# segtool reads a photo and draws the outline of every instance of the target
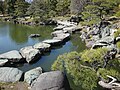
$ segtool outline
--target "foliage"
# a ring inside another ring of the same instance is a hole
[[[15,15],[18,16],[25,16],[25,14],[29,5],[26,1],[25,3],[25,0],[16,0],[14,7],[15,9]]]
[[[71,0],[70,9],[72,14],[79,14],[80,13],[87,2],[88,1],[90,0]]]
[[[105,79],[108,80],[109,80],[106,75],[109,75],[118,79],[118,81],[120,77],[120,73],[117,71],[113,69],[107,69],[101,68],[98,70],[99,76],[100,76]]]
[[[60,55],[54,63],[51,68],[53,70],[60,70],[64,72],[65,71],[73,77],[73,80],[76,85],[80,85],[81,86],[83,90],[92,90],[96,89],[98,80],[99,79],[98,77],[104,78],[104,79],[108,80],[108,77],[107,79],[106,75],[110,75],[118,79],[119,81],[120,75],[119,69],[117,69],[120,63],[118,60],[109,60],[107,64],[107,67],[103,68],[105,67],[102,68],[103,63],[104,65],[104,56],[107,54],[108,50],[109,49],[103,48],[99,48],[97,49],[86,50],[81,53],[78,53],[74,51],[75,52],[66,53],[62,55]],[[94,68],[97,67],[97,69]]]
[[[67,14],[70,10],[69,8],[70,4],[70,0],[57,0],[58,3],[56,5],[56,10],[58,14],[59,15],[63,15]]]
[[[99,49],[85,50],[85,51],[81,53],[81,58],[82,62],[87,62],[92,68],[96,69],[101,66],[101,68],[104,64],[104,57],[106,54],[108,50],[109,49],[103,48],[97,48]]]
[[[115,38],[119,36],[120,34],[120,29],[118,29],[114,34],[114,36]]]
[[[120,41],[118,42],[117,43],[117,48],[120,49]]]
[[[72,53],[67,53],[63,55],[60,55],[52,66],[52,70],[60,70],[64,71],[65,68],[68,74],[69,73],[74,79],[75,84],[77,85],[81,85],[83,89],[84,88],[86,90],[93,90],[93,87],[94,89],[97,85],[96,81],[98,80],[96,73],[93,69],[87,66],[85,66],[81,65],[79,59],[80,61],[80,54],[76,52],[70,52]]]
[[[84,22],[82,22],[83,25],[87,24],[85,25],[90,25],[95,24],[101,21],[106,17],[104,16],[113,15],[114,11],[114,8],[118,7],[118,6],[120,3],[120,1],[118,0],[91,0],[91,3],[87,5],[86,6],[84,9],[84,10],[81,14],[83,15],[82,19],[83,17]],[[119,15],[119,12],[116,14]]]

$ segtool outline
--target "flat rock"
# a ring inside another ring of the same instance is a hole
[[[61,40],[49,39],[47,40],[45,40],[42,42],[50,44],[51,46],[54,45],[52,46],[59,45],[60,45],[62,41]]]
[[[65,78],[63,73],[59,71],[50,71],[52,72],[47,72],[42,74],[32,83],[32,87],[31,90],[70,90],[69,85],[66,78]]]
[[[64,28],[63,27],[63,31],[66,32],[70,33],[75,32],[76,29],[77,31],[77,26],[73,26]]]
[[[52,30],[61,30],[67,26],[61,25],[60,25],[56,27]]]
[[[7,52],[0,55],[0,59],[7,59],[13,62],[20,62],[23,58],[17,50],[13,50],[8,52]]]
[[[40,56],[40,51],[37,49],[35,49],[31,46],[27,46],[29,47],[25,47],[21,49],[20,50],[21,55],[25,58],[28,63],[30,63],[36,61],[41,55]]]
[[[51,45],[46,43],[40,42],[42,43],[38,43],[33,46],[33,48],[41,50],[39,51],[42,52],[50,51],[50,49]]]
[[[57,37],[58,34],[63,34],[65,33],[61,30],[57,31],[55,31],[51,33],[52,36]]]
[[[24,79],[25,83],[26,81],[30,86],[32,82],[39,77],[40,74],[42,74],[42,68],[41,67],[37,67],[37,68],[30,70],[25,73]]]
[[[0,69],[0,82],[15,82],[20,80],[22,76],[23,72],[20,70],[16,68],[2,67]]]
[[[64,41],[70,38],[70,34],[68,33],[64,34],[58,34],[57,37],[55,37],[52,39]]]
[[[8,59],[0,59],[0,66],[1,66],[5,65],[8,61]]]

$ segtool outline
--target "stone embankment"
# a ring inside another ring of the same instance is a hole
[[[119,36],[117,37],[114,36],[114,33],[118,30],[120,29],[120,19],[118,18],[114,19],[116,20],[112,19],[112,21],[109,21],[109,19],[105,21],[102,21],[100,24],[94,25],[91,27],[87,26],[83,27],[83,31],[82,29],[81,34],[80,38],[81,37],[83,41],[85,41],[87,47],[90,48],[94,49],[97,48],[102,47],[106,47],[110,49],[114,49],[113,48],[117,49],[116,44],[119,40]]]

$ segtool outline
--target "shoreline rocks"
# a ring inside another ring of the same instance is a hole
[[[70,90],[70,87],[68,82],[67,81],[66,77],[63,75],[65,74],[59,71],[52,71],[50,72],[46,72],[40,75],[32,84],[31,90]]]
[[[37,67],[37,68],[27,71],[24,76],[24,81],[28,83],[30,86],[34,80],[38,78],[41,73],[42,75],[42,68],[41,67]]]
[[[16,68],[5,67],[1,67],[0,70],[0,82],[13,82],[20,81],[21,77],[22,79],[23,72],[20,70]]]

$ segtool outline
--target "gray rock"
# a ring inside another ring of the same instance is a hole
[[[52,36],[57,37],[58,34],[63,34],[65,33],[61,30],[57,31],[55,31],[51,33]]]
[[[31,34],[29,37],[33,38],[40,37],[40,34]]]
[[[39,50],[38,49],[34,49],[32,46],[27,46],[29,47],[25,47],[21,49],[20,50],[21,55],[25,58],[28,63],[30,63],[36,61],[41,55],[39,54],[41,54]]]
[[[63,31],[66,32],[71,33],[75,32],[76,29],[77,31],[77,26],[73,26],[69,27],[63,28]]]
[[[50,51],[50,49],[51,45],[46,43],[41,43],[43,42],[39,43],[38,43],[33,46],[33,48],[41,50],[39,51],[42,52]]]
[[[21,62],[21,61],[23,58],[17,50],[14,50],[7,52],[0,55],[0,59],[7,59],[12,62]]]
[[[89,48],[93,46],[95,42],[94,41],[90,41],[86,43],[86,46]]]
[[[61,25],[60,25],[56,27],[52,30],[61,30],[67,26]]]
[[[60,40],[64,42],[65,41],[69,39],[70,39],[70,34],[68,33],[64,34],[57,34],[57,37],[55,37],[52,39],[59,40]]]
[[[32,83],[32,87],[31,90],[70,90],[69,85],[66,81],[66,78],[65,78],[63,73],[59,71],[54,71],[50,72],[47,72],[40,75],[37,79],[35,79],[37,80]]]
[[[62,41],[61,40],[50,39],[46,40],[45,40],[42,42],[50,44],[51,46],[60,45]]]
[[[92,49],[101,48],[99,47],[104,47],[108,46],[108,44],[102,43],[95,43],[92,47]]]
[[[20,70],[16,68],[2,67],[0,69],[0,82],[15,82],[20,80],[22,76],[23,72]]]
[[[40,67],[38,67],[36,68],[26,72],[24,77],[24,81],[28,83],[30,86],[32,82],[39,77],[40,74],[42,74],[42,68]]]
[[[0,59],[0,66],[1,66],[5,65],[8,61],[8,59]]]
[[[110,44],[114,43],[114,37],[112,36],[106,36],[108,37],[101,38],[101,39],[96,42],[98,43],[103,43]]]

